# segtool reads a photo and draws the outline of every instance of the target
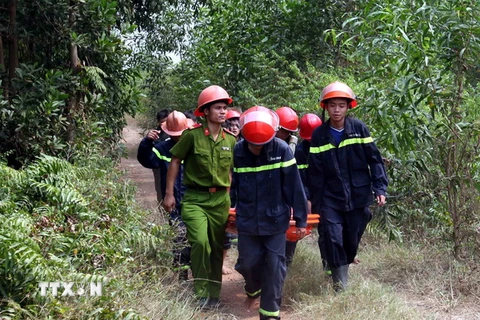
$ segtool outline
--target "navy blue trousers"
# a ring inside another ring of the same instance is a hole
[[[357,253],[360,241],[368,223],[371,219],[372,215],[368,207],[359,209],[355,209],[351,211],[342,211],[326,207],[321,209],[320,218],[320,222],[318,226],[319,237],[318,242],[322,258],[327,264],[326,268],[335,268],[352,263]]]
[[[285,250],[286,238],[285,233],[267,236],[256,236],[239,234],[238,239],[238,259],[235,268],[245,278],[245,290],[248,297],[253,298],[261,296],[260,307],[259,312],[261,317],[278,317],[280,310],[282,291],[286,274]]]
[[[286,249],[285,253],[286,257],[286,263],[287,267],[290,265],[293,260],[293,256],[294,256],[296,250],[297,242],[287,241],[286,242]]]

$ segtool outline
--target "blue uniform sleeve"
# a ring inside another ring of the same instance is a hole
[[[307,199],[310,200],[310,196],[308,187],[306,182],[306,172],[308,165],[308,158],[302,145],[301,145],[295,149],[295,157],[297,164],[302,183]]]
[[[139,145],[138,151],[137,154],[137,159],[142,166],[153,169],[158,168],[160,165],[160,160],[154,151],[154,141],[150,139],[146,138],[143,138]]]
[[[312,206],[312,213],[320,213],[322,203],[322,199],[324,191],[324,174],[322,164],[321,157],[316,150],[319,146],[319,142],[318,135],[315,135],[316,131],[313,132],[311,143],[310,150],[308,158],[308,166],[306,174],[307,186],[309,191],[310,199]]]
[[[282,192],[287,204],[293,209],[293,218],[296,222],[297,227],[307,227],[307,201],[305,193],[296,162],[291,149],[286,147],[282,156]]]

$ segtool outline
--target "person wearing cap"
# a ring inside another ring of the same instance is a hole
[[[168,134],[169,138],[163,141],[157,140],[160,134],[160,130],[151,130],[141,142],[138,149],[137,158],[141,165],[147,168],[156,169],[160,171],[161,176],[166,177],[167,171],[172,157],[170,150],[177,142],[182,134],[189,126],[188,120],[182,112],[174,111],[167,116],[167,120],[163,122],[161,128],[164,133]],[[173,251],[174,259],[174,267],[180,271],[179,276],[180,280],[188,280],[188,266],[190,259],[190,250],[186,238],[186,229],[181,217],[181,209],[180,202],[186,189],[182,183],[183,175],[183,168],[181,166],[177,177],[174,184],[174,195],[177,204],[173,210],[169,213],[169,224],[177,228],[177,235],[174,240],[175,246]],[[160,187],[162,194],[165,194],[166,186],[166,180],[162,178]]]
[[[375,198],[379,206],[384,206],[388,181],[383,160],[379,151],[372,138],[366,125],[359,120],[347,116],[348,110],[357,107],[356,97],[350,87],[344,83],[336,81],[326,86],[322,91],[319,105],[328,112],[329,119],[313,131],[308,160],[307,183],[312,205],[312,211],[320,214],[320,221],[318,227],[320,253],[330,269],[335,292],[347,288],[349,264],[354,263],[360,241],[366,227],[372,216],[369,207]]]
[[[288,144],[294,154],[298,142],[298,138],[294,135],[298,130],[299,122],[299,118],[297,114],[291,107],[287,106],[282,106],[275,111],[279,118],[279,128],[276,134],[276,137],[282,139]]]
[[[240,137],[239,122],[240,112],[234,109],[229,109],[226,116],[226,120],[224,124],[224,128],[228,130],[236,136],[237,142]],[[227,252],[232,246],[232,240],[236,238],[236,235],[228,232],[226,232],[225,239],[223,247],[223,257],[224,263],[227,256]],[[222,268],[222,274],[226,275],[232,273],[232,270],[226,266],[225,267],[225,262]],[[234,204],[235,200],[232,196],[232,191],[230,194],[232,204]]]
[[[311,211],[311,205],[310,198],[308,190],[306,183],[306,169],[308,166],[308,158],[310,143],[311,136],[313,129],[320,125],[322,122],[318,116],[310,113],[303,116],[298,126],[299,130],[299,134],[302,140],[294,149],[294,153],[297,164],[301,178],[307,198],[308,210],[309,214]],[[297,242],[299,241],[291,241],[287,240],[286,247],[286,259],[287,267],[291,264],[296,250]]]
[[[226,122],[225,123],[225,127],[236,136],[238,141],[239,133],[240,135],[239,122],[240,113],[236,110],[232,109],[227,112]]]
[[[222,124],[226,121],[227,107],[232,101],[227,92],[221,87],[214,85],[208,87],[201,92],[198,98],[198,106],[194,113],[198,117],[204,117],[205,121],[194,128],[184,131],[179,141],[171,150],[172,158],[167,175],[166,191],[163,203],[164,208],[168,211],[174,210],[177,202],[174,196],[174,185],[182,159],[184,163],[184,183],[186,187],[186,191],[182,201],[182,218],[187,228],[187,237],[191,247],[191,267],[194,279],[194,291],[202,308],[212,308],[218,305],[222,279],[223,250],[222,246],[224,241],[226,224],[229,212],[230,204],[229,190],[231,181],[231,170],[233,166],[233,149],[236,142],[235,136],[222,129]]]
[[[298,130],[299,122],[299,118],[297,114],[293,109],[288,106],[282,106],[275,111],[279,118],[279,128],[275,136],[285,141],[289,146],[293,154],[295,154],[298,141],[298,138],[294,135]],[[287,239],[286,248],[286,262],[288,267],[291,263],[296,249],[297,242],[289,241]]]
[[[240,129],[244,139],[238,142],[234,150],[234,164],[233,183],[237,201],[236,206],[236,226],[238,233],[238,258],[235,268],[245,279],[246,302],[248,310],[253,307],[257,298],[261,297],[259,311],[260,319],[279,319],[282,293],[286,272],[285,254],[286,232],[290,225],[292,207],[299,240],[305,236],[307,223],[307,201],[293,153],[285,142],[275,136],[279,123],[278,117],[276,113],[262,106],[257,106],[249,109],[240,116]]]
[[[156,113],[157,129],[156,127],[158,139],[157,137],[156,141],[163,141],[169,138],[168,134],[162,130],[162,124],[164,124],[169,114],[170,113],[168,109],[162,109]],[[152,170],[154,178],[154,184],[157,197],[157,205],[159,205],[163,199],[163,195],[161,185],[162,185],[162,177],[160,169],[154,168]]]

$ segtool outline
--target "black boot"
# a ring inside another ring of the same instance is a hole
[[[333,283],[334,290],[337,292],[343,291],[347,288],[348,280],[348,273],[349,265],[344,265],[337,268],[332,268],[331,271]]]

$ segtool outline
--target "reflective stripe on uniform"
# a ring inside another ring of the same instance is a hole
[[[296,162],[295,157],[290,160],[285,162],[281,162],[273,164],[265,165],[257,167],[252,167],[234,168],[234,172],[239,173],[258,172],[271,170],[278,169],[282,167],[288,167],[293,165],[297,163]]]
[[[247,296],[252,297],[256,297],[261,293],[261,289],[253,293],[246,292]]]
[[[161,154],[156,148],[152,148],[152,151],[156,154],[159,159],[169,162],[171,162],[171,158],[169,158]]]
[[[308,164],[302,164],[298,165],[298,167],[299,170],[303,169],[307,169],[308,168]]]
[[[366,137],[364,138],[357,138],[347,139],[343,141],[339,144],[339,148],[342,147],[349,145],[356,144],[364,144],[373,143],[373,138],[371,137]]]
[[[354,144],[364,144],[373,143],[373,138],[371,137],[366,137],[364,138],[355,138],[343,140],[339,145],[338,148],[339,148]],[[329,150],[337,148],[335,146],[331,144],[321,146],[317,147],[311,147],[310,149],[310,153],[318,154],[319,153],[325,152]]]
[[[259,313],[266,316],[273,317],[278,317],[280,313],[280,311],[267,311],[261,308],[259,308]]]

